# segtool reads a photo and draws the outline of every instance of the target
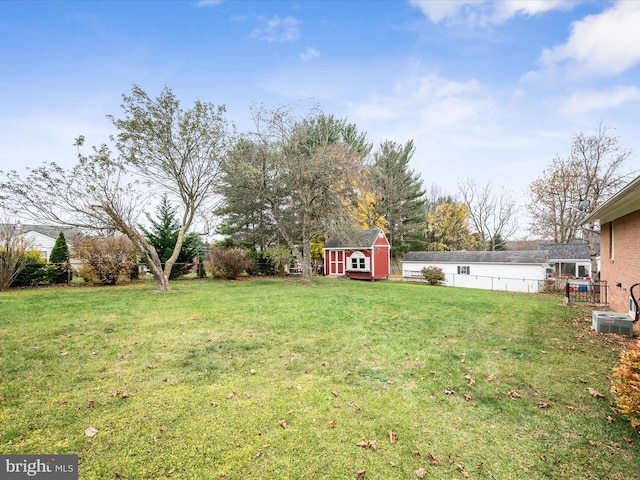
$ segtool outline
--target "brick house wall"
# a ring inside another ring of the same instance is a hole
[[[632,285],[640,282],[640,210],[631,213],[601,225],[601,278],[608,281],[610,307],[617,312],[631,314],[630,305],[630,295],[629,290]]]

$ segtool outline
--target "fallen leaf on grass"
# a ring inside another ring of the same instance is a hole
[[[628,445],[632,445],[633,444],[633,440],[629,438],[625,437],[623,437],[623,439]]]
[[[586,390],[588,390],[590,394],[591,395],[595,398],[605,398],[604,395],[603,395],[594,389],[590,387]]]
[[[463,394],[463,399],[466,401],[471,401],[472,399],[469,395]]]
[[[491,382],[497,380],[497,376],[493,374],[491,374],[487,376],[487,381]]]
[[[470,477],[469,473],[465,470],[464,466],[457,464],[456,467],[465,478],[470,478]]]
[[[358,478],[364,478],[366,475],[366,470],[360,470],[355,473],[355,477]]]
[[[442,392],[446,395],[454,395],[455,393],[455,391],[446,389]]]
[[[537,455],[540,460],[544,461],[548,460],[547,459],[546,455],[539,453]]]
[[[580,377],[578,377],[578,381],[581,383],[586,384],[587,382],[586,380]]]
[[[577,407],[571,406],[566,406],[566,409],[575,414],[579,411]]]
[[[395,431],[393,430],[389,430],[389,439],[391,444],[395,444],[397,440],[397,435]]]
[[[469,386],[473,386],[477,383],[473,379],[470,374],[465,374],[464,377],[466,379],[469,381]]]
[[[440,459],[439,459],[430,453],[428,453],[428,456],[427,456],[429,464],[432,465],[436,465],[440,464]]]
[[[98,432],[98,430],[93,427],[87,427],[85,430],[85,435],[88,437],[94,437]]]
[[[284,419],[279,419],[278,422],[283,429],[286,429],[290,427]]]
[[[335,419],[333,420],[332,421],[328,423],[329,428],[336,428],[337,426],[337,422]]]
[[[335,391],[331,391],[331,394],[336,397],[340,396],[339,395],[339,392],[338,392],[334,390]]]
[[[516,392],[515,390],[512,390],[507,393],[507,395],[508,397],[513,399],[517,398],[521,398],[521,395]]]
[[[552,404],[544,402],[539,402],[538,404],[538,408],[545,409],[550,408]]]
[[[614,418],[609,415],[608,415],[606,419],[607,419],[608,423],[612,423],[614,422]]]
[[[357,443],[356,445],[365,448],[370,448],[374,450],[377,450],[377,441],[375,440],[370,440],[366,441],[362,441]]]
[[[416,476],[421,479],[422,479],[426,476],[427,472],[423,467],[422,467],[415,471]]]
[[[68,351],[64,351],[60,353],[60,356],[67,356],[69,352]]]
[[[362,410],[362,408],[357,404],[353,402],[349,402],[348,405],[358,411]]]

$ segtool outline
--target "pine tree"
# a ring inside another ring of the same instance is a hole
[[[147,218],[152,228],[148,229],[141,226],[140,227],[150,245],[155,248],[163,265],[167,261],[172,254],[177,241],[180,228],[180,224],[177,218],[177,213],[174,207],[172,207],[166,196],[163,196],[157,211],[157,216],[154,220],[147,212]],[[192,234],[189,234],[185,236],[181,250],[177,260],[171,271],[169,278],[174,279],[190,272],[193,265],[193,260],[198,254],[198,248],[201,242],[198,237]]]
[[[69,249],[63,232],[61,231],[58,236],[49,258],[49,262],[57,267],[51,271],[51,281],[54,283],[68,283],[70,279]]]

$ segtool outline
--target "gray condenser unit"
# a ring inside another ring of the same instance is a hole
[[[626,315],[617,313],[600,311],[592,311],[592,328],[598,333],[613,333],[633,337],[633,321]]]

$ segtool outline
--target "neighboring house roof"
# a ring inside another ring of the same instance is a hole
[[[329,238],[326,242],[324,248],[327,249],[336,249],[340,248],[347,249],[353,249],[372,248],[376,240],[381,229],[379,228],[373,228],[371,229],[359,230],[344,235],[340,237]]]
[[[616,194],[594,210],[583,221],[583,225],[594,223],[595,221],[599,220],[601,224],[609,222],[634,212],[640,210],[640,175],[624,187]]]
[[[589,245],[586,243],[581,243],[579,244],[552,244],[540,245],[540,250],[547,252],[550,260],[590,260]],[[600,244],[596,243],[596,251],[599,255]]]
[[[33,232],[55,239],[58,237],[60,232],[63,232],[66,240],[72,239],[79,234],[79,230],[67,227],[46,225],[39,225],[21,224],[21,233],[23,234]]]
[[[423,251],[408,252],[404,257],[403,262],[409,262],[456,263],[508,263],[531,264],[540,264],[548,262],[548,256],[546,252],[539,250],[534,251],[439,251],[435,252]]]

